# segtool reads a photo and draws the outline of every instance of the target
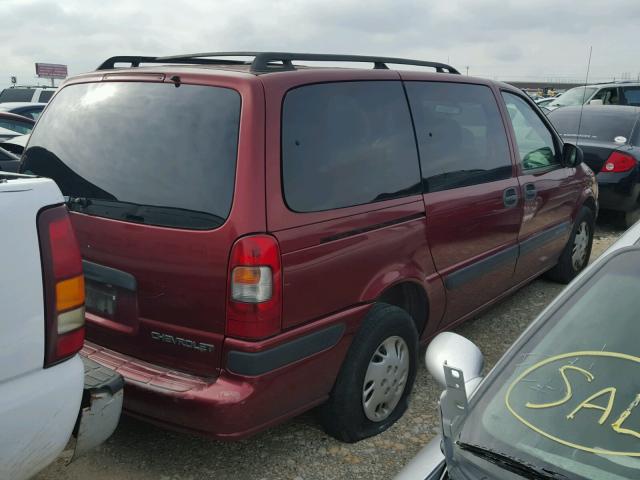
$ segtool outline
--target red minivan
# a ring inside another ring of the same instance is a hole
[[[23,157],[21,170],[55,179],[65,196],[82,249],[86,279],[87,345],[82,354],[121,373],[126,380],[125,409],[130,415],[175,429],[226,439],[242,438],[317,406],[325,431],[349,443],[384,431],[404,413],[414,381],[418,348],[437,333],[469,318],[545,272],[566,283],[588,264],[597,209],[597,186],[577,147],[563,142],[542,113],[523,92],[505,84],[464,76],[445,64],[389,58],[279,53],[214,53],[168,57],[113,57],[95,71],[68,80],[56,93],[36,126]],[[360,62],[362,68],[317,67],[324,62]],[[387,66],[408,64],[436,71],[397,71]]]

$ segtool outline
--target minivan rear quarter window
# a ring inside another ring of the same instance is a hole
[[[231,89],[206,86],[181,85],[178,89],[174,84],[139,82],[106,82],[70,85],[62,89],[52,101],[34,131],[24,155],[22,170],[55,179],[65,196],[73,197],[69,206],[91,215],[102,216],[131,222],[190,229],[213,229],[223,224],[230,211],[234,186],[241,101],[239,93]]]
[[[285,200],[290,209],[299,212],[313,212],[358,205],[420,193],[419,164],[408,105],[401,83],[394,81],[320,83],[297,88],[287,94],[284,101],[282,119],[282,171]]]

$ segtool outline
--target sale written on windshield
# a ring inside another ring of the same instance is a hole
[[[612,256],[595,274],[554,310],[522,344],[487,385],[482,386],[461,431],[459,441],[479,445],[538,466],[571,473],[571,478],[636,478],[640,463],[640,359],[637,340],[640,335],[640,322],[636,321],[640,305],[638,270],[640,266],[640,250],[633,249]]]

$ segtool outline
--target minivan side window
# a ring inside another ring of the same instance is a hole
[[[356,81],[318,84],[299,87],[288,92],[284,100],[282,118],[282,178],[285,201],[290,209],[297,212],[314,212],[365,204],[420,193],[420,170],[410,114],[402,84],[398,81]]]
[[[545,124],[531,106],[523,99],[517,95],[506,92],[502,92],[503,97],[509,114],[515,135],[521,162],[525,171],[529,170],[554,166],[560,164],[553,135]]]
[[[439,82],[424,82],[413,81],[405,82],[417,133],[422,171],[424,192],[434,192],[500,180],[512,177],[512,166],[505,128],[494,95],[489,87],[479,85]]]

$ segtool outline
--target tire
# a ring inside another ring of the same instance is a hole
[[[340,441],[351,443],[376,435],[386,430],[398,420],[406,411],[410,394],[415,380],[418,350],[418,334],[413,320],[406,311],[398,307],[378,302],[370,310],[356,335],[348,352],[329,399],[319,410],[319,419],[326,432]]]
[[[548,272],[547,276],[551,279],[560,283],[567,284],[574,278],[587,266],[591,252],[593,240],[595,222],[593,212],[586,207],[582,207],[577,217],[572,230],[571,235],[564,249],[556,266]],[[585,227],[587,229],[585,238],[584,231]]]

